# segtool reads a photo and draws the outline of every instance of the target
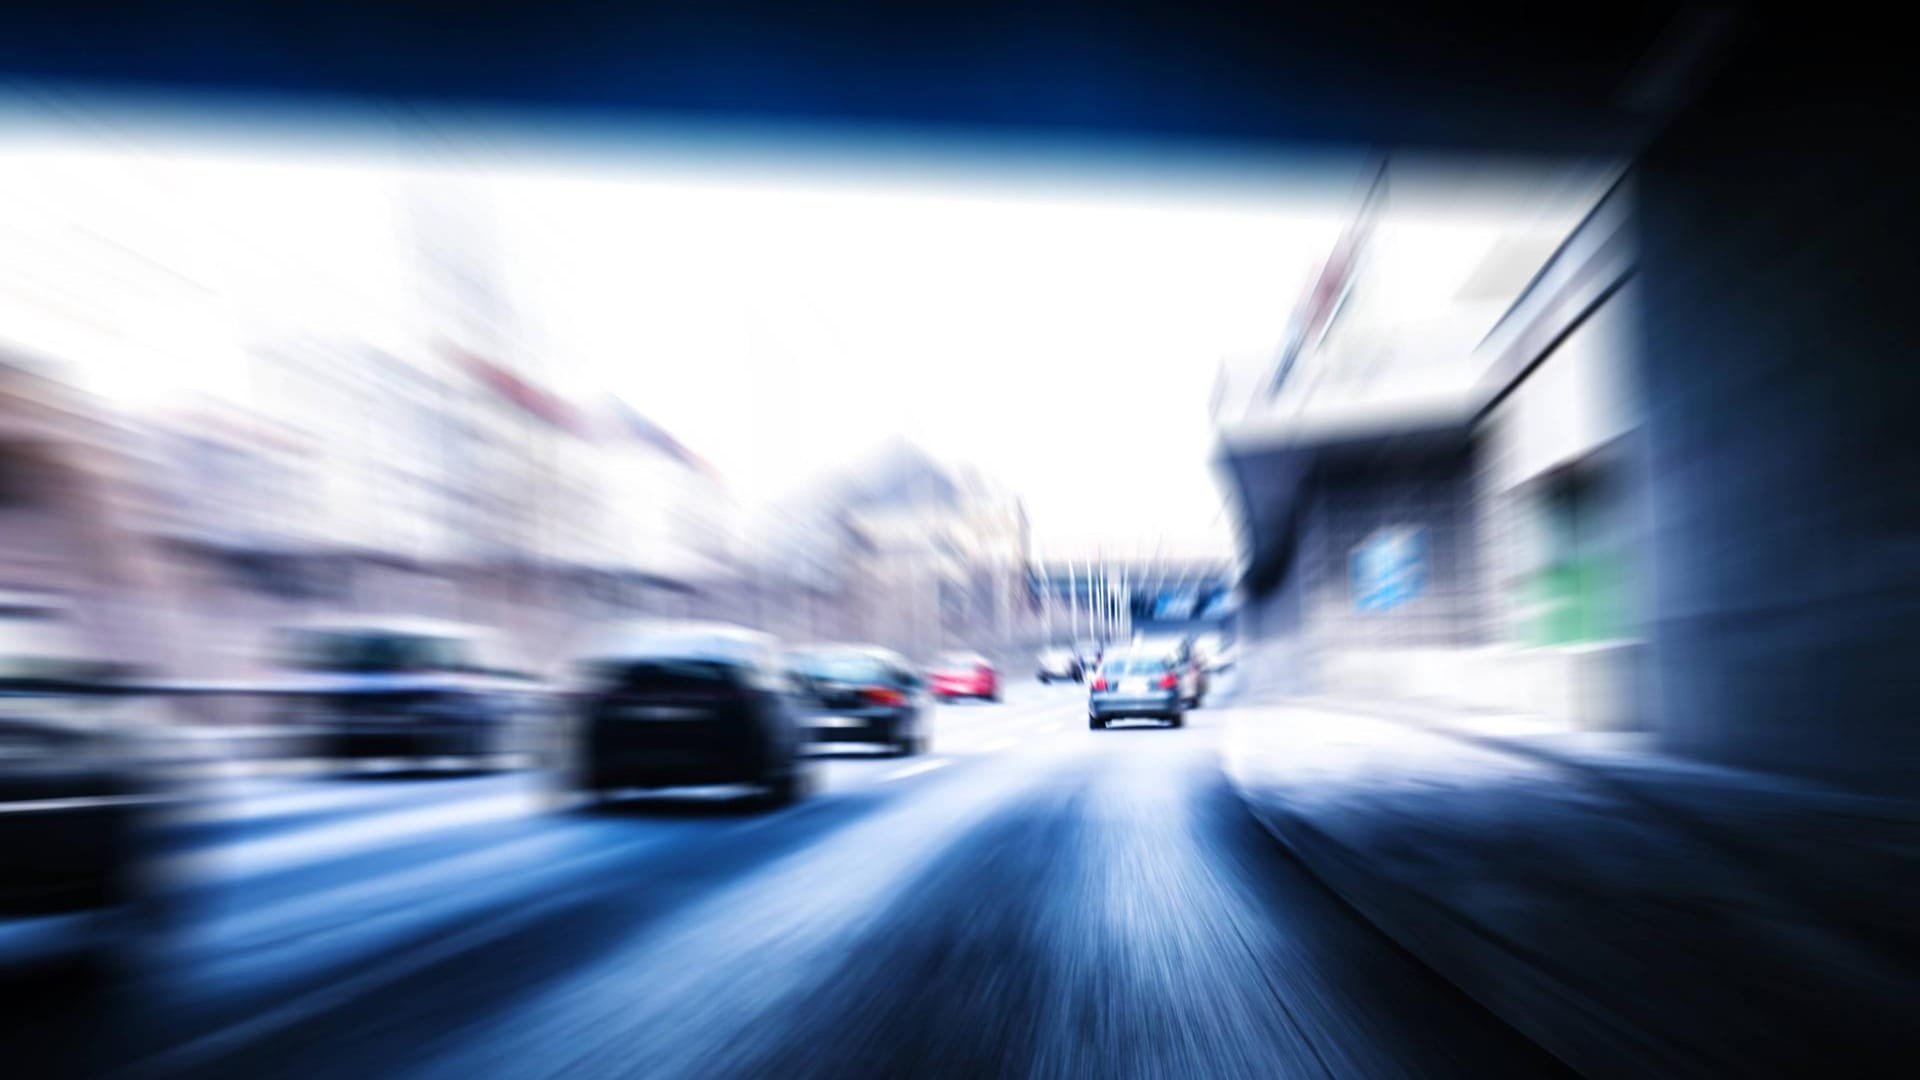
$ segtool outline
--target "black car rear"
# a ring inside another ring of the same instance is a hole
[[[600,658],[587,664],[588,686],[579,702],[581,725],[580,786],[589,793],[602,794],[621,789],[757,783],[777,800],[791,799],[804,786],[792,716],[783,700],[779,677],[764,660],[738,651],[690,648]]]
[[[884,744],[903,756],[924,750],[927,740],[920,680],[903,658],[876,647],[840,647],[799,650],[789,657],[788,672],[794,691],[797,718],[805,734],[815,742]]]

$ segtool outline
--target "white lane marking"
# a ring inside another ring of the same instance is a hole
[[[933,770],[951,764],[951,759],[945,758],[932,758],[894,771],[886,775],[883,780],[888,781],[897,780]]]
[[[1061,722],[1055,721],[1043,725],[1037,729],[1039,734],[1046,735],[1056,733],[1062,729]]]
[[[978,749],[980,753],[991,753],[1010,748],[1018,744],[1019,740],[1013,737],[1008,737],[991,741]]]

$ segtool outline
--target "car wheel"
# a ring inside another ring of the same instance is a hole
[[[1180,728],[1184,726],[1184,713],[1174,713],[1167,718],[1168,726],[1175,728]]]
[[[1105,729],[1106,725],[1105,721],[1097,716],[1089,714],[1089,730],[1101,730]]]
[[[805,796],[810,786],[810,778],[807,770],[797,764],[793,764],[764,783],[761,804],[768,808],[777,808],[792,805]]]
[[[921,739],[917,732],[907,725],[903,724],[896,728],[892,742],[892,748],[893,756],[900,757],[912,756],[920,751]]]

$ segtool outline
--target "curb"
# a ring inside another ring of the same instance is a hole
[[[1596,1076],[1658,1075],[1712,1077],[1723,1073],[1675,1044],[1652,1040],[1634,1024],[1579,987],[1580,981],[1557,969],[1558,965],[1420,892],[1371,870],[1367,862],[1279,801],[1254,797],[1230,750],[1225,771],[1243,805],[1268,834],[1357,915],[1517,1032],[1580,1074]]]
[[[1286,771],[1268,776],[1250,715],[1230,718],[1222,768],[1250,815],[1308,871],[1363,919],[1512,1028],[1581,1074],[1609,1076],[1708,1076],[1778,1072],[1807,1064],[1790,1053],[1772,1064],[1702,1026],[1649,1023],[1648,1004],[1632,980],[1611,968],[1593,971],[1570,966],[1539,940],[1522,941],[1509,936],[1504,925],[1447,901],[1404,875],[1396,875],[1322,826],[1309,807],[1290,798]],[[1819,980],[1836,971],[1846,976],[1834,989],[1871,994],[1832,1034],[1846,1040],[1865,1032],[1866,1042],[1835,1042],[1839,1057],[1906,1045],[1898,1030],[1897,988],[1912,983],[1899,964],[1844,925],[1802,920],[1818,911],[1795,894],[1766,896],[1791,912],[1787,925],[1805,926],[1783,938],[1766,935],[1757,942],[1816,960],[1807,971]],[[1744,861],[1724,853],[1723,845],[1699,841],[1672,824],[1673,813],[1637,793],[1632,798],[1602,764],[1571,764],[1557,753],[1529,753],[1498,738],[1449,731],[1359,708],[1301,701],[1298,707],[1358,714],[1491,753],[1546,766],[1598,791],[1641,822],[1700,848],[1753,889],[1771,889],[1770,874],[1755,882]],[[1798,969],[1773,966],[1773,976]]]
[[[1864,958],[1884,956],[1887,942],[1864,931],[1856,913],[1825,898],[1831,895],[1792,870],[1781,869],[1733,832],[1647,792],[1649,785],[1581,755],[1522,739],[1461,730],[1448,724],[1426,722],[1403,711],[1396,713],[1388,702],[1379,706],[1314,698],[1311,706],[1382,720],[1495,753],[1502,753],[1562,770],[1641,811],[1682,838],[1712,850],[1743,873],[1766,884],[1771,894],[1821,923]],[[1834,794],[1827,797],[1871,807],[1873,813],[1920,825],[1920,806],[1891,800]],[[1904,971],[1908,965],[1896,963]]]

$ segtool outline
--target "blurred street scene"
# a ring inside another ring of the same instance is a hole
[[[1208,18],[1123,12],[1100,24],[883,18],[887,38],[761,39],[791,15],[600,23],[474,12],[457,28],[397,7],[350,69],[297,62],[337,38],[281,16],[111,25],[250,45],[232,97],[169,46],[135,58],[0,46],[0,764],[0,1057],[20,1076],[1904,1076],[1920,969],[1920,760],[1910,670],[1916,611],[1910,198],[1890,132],[1912,110],[1858,34],[1715,6],[1600,11],[1573,33],[1424,15]]]

